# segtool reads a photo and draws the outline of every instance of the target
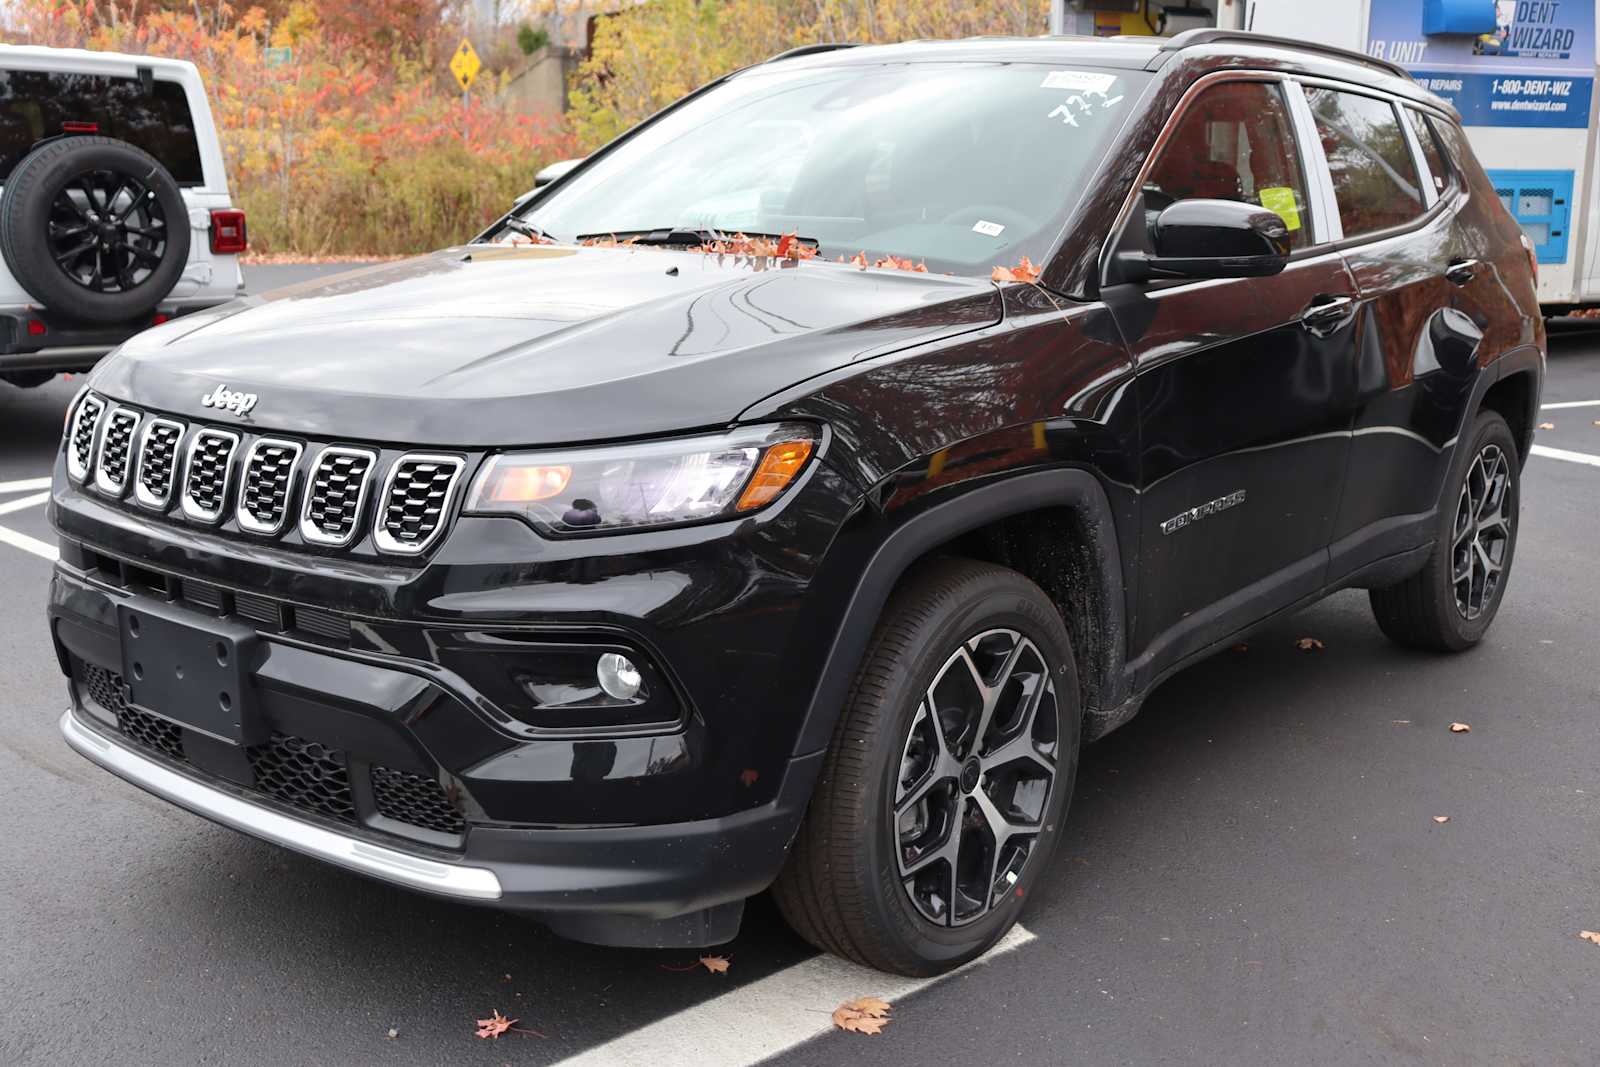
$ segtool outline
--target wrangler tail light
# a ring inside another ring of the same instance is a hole
[[[247,251],[247,229],[245,212],[237,209],[213,209],[211,213],[210,239],[211,251],[216,254],[238,254]]]

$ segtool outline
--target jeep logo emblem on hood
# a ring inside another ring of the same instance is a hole
[[[228,411],[237,416],[244,417],[254,408],[258,399],[257,394],[231,391],[224,384],[219,384],[212,392],[201,398],[200,405]]]

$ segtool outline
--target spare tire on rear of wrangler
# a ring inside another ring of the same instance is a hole
[[[174,178],[152,155],[130,144],[109,138],[87,136],[58,139],[40,145],[14,168],[0,197],[0,253],[19,284],[48,310],[90,323],[105,324],[129,322],[151,313],[175,286],[189,257],[190,233],[187,207]]]

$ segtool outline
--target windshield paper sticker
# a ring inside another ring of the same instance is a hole
[[[1289,231],[1295,231],[1302,227],[1293,190],[1287,187],[1266,187],[1258,190],[1258,197],[1262,206],[1278,215],[1285,223]]]
[[[984,220],[980,220],[972,226],[972,231],[991,237],[998,237],[1005,229],[1004,225],[991,222]]]
[[[1043,89],[1062,89],[1080,92],[1094,92],[1105,94],[1114,86],[1117,77],[1115,74],[1081,71],[1052,71],[1047,74],[1040,85]]]

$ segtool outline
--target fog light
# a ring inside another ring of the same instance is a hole
[[[617,700],[630,700],[636,696],[641,688],[642,678],[638,669],[630,659],[618,653],[607,653],[600,656],[597,661],[596,674],[599,685],[606,694]]]

